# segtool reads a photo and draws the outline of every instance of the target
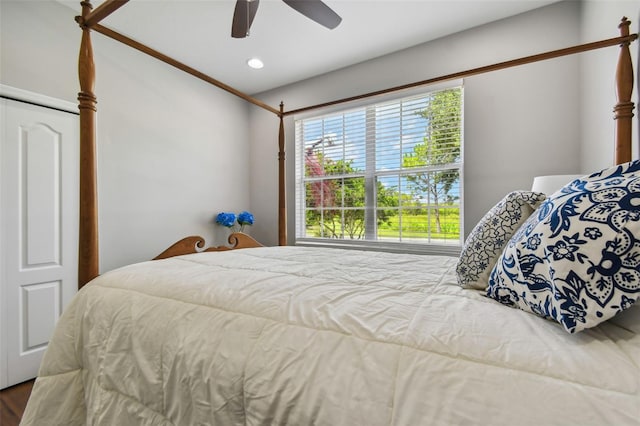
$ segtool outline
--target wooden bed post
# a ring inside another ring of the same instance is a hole
[[[82,37],[79,56],[79,64],[78,71],[79,75],[80,91],[78,95],[80,126],[80,172],[79,205],[79,246],[78,269],[78,287],[80,288],[99,275],[98,225],[97,208],[96,150],[96,107],[97,101],[94,94],[95,70],[90,28],[85,25],[85,20],[89,15],[92,9],[91,1],[87,0],[81,2],[83,16],[75,18],[82,29]]]
[[[620,44],[620,50],[616,72],[616,93],[618,101],[614,108],[614,118],[616,121],[615,144],[615,164],[621,164],[631,161],[632,155],[632,123],[634,104],[631,100],[633,88],[633,69],[629,46],[631,41],[625,41]],[[624,16],[619,26],[620,32],[623,37],[629,36],[629,29],[630,21]]]
[[[278,154],[279,172],[278,215],[278,231],[279,245],[283,246],[287,245],[286,212],[285,174],[285,147],[284,116],[284,103],[281,101],[280,106],[279,120],[280,118],[279,131],[279,150]]]

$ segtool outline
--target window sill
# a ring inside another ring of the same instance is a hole
[[[425,244],[419,243],[374,241],[325,239],[313,238],[298,238],[294,244],[300,246],[321,247],[363,250],[426,255],[439,255],[459,257],[462,246],[458,243],[442,244]]]

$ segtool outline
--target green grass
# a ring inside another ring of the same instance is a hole
[[[436,239],[459,239],[460,235],[459,222],[459,210],[455,208],[440,210],[440,222],[441,232],[437,232],[436,219],[434,215],[429,216],[424,212],[421,214],[413,214],[403,213],[402,218],[402,237],[405,238],[425,239],[429,238]],[[378,228],[378,236],[382,238],[400,238],[400,215],[398,214],[393,216],[389,217],[388,223],[381,224]],[[320,224],[317,223],[307,227],[307,235],[320,236]],[[334,221],[336,229],[340,229],[340,222]]]

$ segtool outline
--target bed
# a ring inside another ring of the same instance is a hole
[[[128,266],[100,276],[82,290],[66,310],[47,351],[22,424],[73,425],[93,424],[108,425],[369,425],[534,424],[627,425],[638,424],[640,412],[640,310],[635,308],[600,326],[572,335],[554,323],[515,309],[506,308],[484,296],[482,292],[462,288],[456,281],[456,258],[284,246],[186,255]]]
[[[95,200],[94,116],[95,110],[91,65],[90,29],[111,33],[96,23],[125,2],[109,1],[92,13],[83,2],[80,101],[83,151],[80,277],[82,288],[64,312],[54,330],[21,425],[458,425],[477,424],[506,425],[640,425],[640,305],[640,214],[636,203],[640,188],[640,161],[631,161],[632,73],[628,45],[638,37],[628,33],[628,21],[623,20],[620,37],[468,71],[477,73],[617,44],[622,46],[618,67],[617,146],[616,165],[577,179],[551,195],[522,191],[508,194],[474,227],[459,258],[296,246],[263,247],[243,235],[234,236],[234,250],[203,250],[197,236],[179,242],[151,261],[134,264],[98,275]],[[283,130],[280,126],[280,166],[284,168]],[[281,122],[286,113],[282,104],[276,112]],[[499,229],[503,237],[498,245],[492,237]],[[281,237],[285,215],[280,216]],[[459,73],[441,79],[459,78]]]

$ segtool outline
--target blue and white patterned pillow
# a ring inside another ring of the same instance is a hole
[[[595,326],[631,306],[640,297],[640,160],[607,169],[573,181],[549,197],[513,236],[490,274],[487,295],[503,303],[559,322],[568,332],[573,333]]]
[[[515,191],[508,194],[485,214],[468,236],[460,255],[456,269],[458,283],[463,287],[485,290],[487,288],[489,275],[498,258],[514,233],[535,210],[546,197],[543,193],[526,191]]]

